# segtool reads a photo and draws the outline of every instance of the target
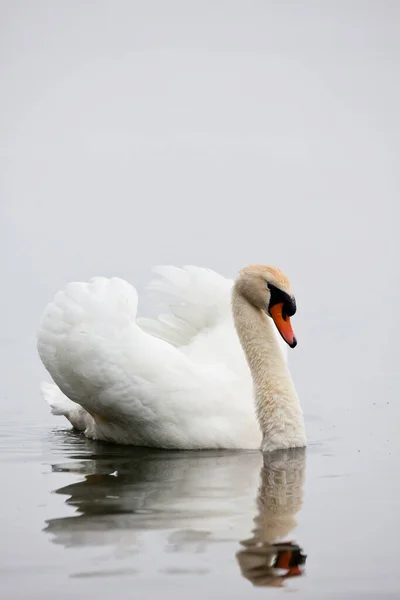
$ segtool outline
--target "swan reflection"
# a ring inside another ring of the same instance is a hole
[[[259,452],[190,451],[186,452],[171,452],[107,446],[90,442],[95,450],[90,456],[72,456],[73,462],[53,465],[53,471],[84,476],[83,480],[58,488],[55,493],[67,496],[66,504],[76,509],[75,514],[49,520],[45,531],[53,535],[52,542],[66,546],[104,546],[111,545],[143,551],[143,536],[150,531],[160,531],[158,538],[168,552],[181,551],[202,551],[212,542],[238,541],[249,529],[249,516],[254,512],[254,501],[262,458]]]
[[[85,442],[90,454],[74,454],[69,462],[52,466],[53,472],[68,473],[84,479],[57,489],[54,493],[67,496],[68,516],[48,520],[44,531],[52,536],[52,542],[67,547],[103,547],[102,558],[118,559],[121,568],[145,570],[154,564],[154,544],[164,552],[163,567],[167,561],[171,573],[181,568],[182,551],[187,558],[194,554],[188,569],[210,569],[207,558],[212,546],[230,544],[223,550],[233,558],[237,549],[238,540],[247,538],[256,503],[257,507],[254,536],[249,540],[242,542],[243,550],[236,555],[241,571],[246,578],[254,582],[261,569],[255,555],[262,554],[262,565],[272,561],[277,553],[283,556],[285,549],[274,546],[277,540],[286,537],[295,525],[294,516],[301,506],[301,487],[304,469],[304,452],[289,455],[273,453],[274,458],[263,458],[259,452],[171,452],[107,446],[92,442]],[[285,551],[296,557],[296,547]],[[271,554],[266,560],[268,546]],[[71,515],[70,507],[76,509]]]
[[[305,469],[305,448],[279,451],[264,455],[264,464],[261,470],[260,485],[257,497],[258,513],[254,520],[254,528],[252,537],[241,542],[243,549],[236,554],[243,576],[257,586],[282,586],[287,578],[301,575],[307,558],[300,547],[292,540],[287,539],[297,524],[296,515],[302,506]]]

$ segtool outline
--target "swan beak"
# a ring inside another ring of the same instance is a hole
[[[272,318],[278,330],[282,337],[291,348],[293,348],[297,345],[297,341],[294,335],[291,324],[289,316],[285,315],[284,318],[283,313],[284,302],[278,303],[272,306],[269,311]]]

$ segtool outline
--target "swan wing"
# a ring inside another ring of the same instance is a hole
[[[136,321],[142,329],[152,335],[167,341],[175,347],[187,346],[201,333],[214,327],[231,312],[230,304],[233,281],[224,277],[209,269],[192,266],[187,266],[180,268],[173,266],[159,266],[152,269],[156,276],[148,285],[148,289],[160,295],[165,301],[167,311],[159,315],[156,319],[146,318],[140,318]]]
[[[105,397],[113,393],[119,398],[121,406],[127,393],[133,401],[140,391],[158,385],[164,392],[168,390],[168,383],[174,372],[176,377],[182,376],[181,381],[185,381],[185,375],[193,375],[193,367],[183,354],[169,344],[144,333],[136,324],[137,296],[135,288],[125,281],[117,278],[108,279],[98,277],[87,283],[69,283],[64,290],[57,293],[52,303],[46,308],[38,333],[37,345],[40,358],[63,393],[71,400],[91,409],[89,398],[94,397],[104,398],[104,407],[100,401],[94,412],[102,414],[107,412]]]
[[[121,279],[96,278],[87,283],[69,283],[63,291],[57,293],[52,303],[46,308],[38,333],[37,347],[41,359],[57,386],[67,398],[85,409],[94,419],[99,437],[112,441],[142,445],[155,445],[161,447],[215,447],[215,438],[231,435],[226,407],[231,385],[229,370],[220,369],[213,365],[198,365],[173,345],[144,331],[136,325],[137,294],[133,286]],[[53,408],[66,415],[74,407],[52,389],[53,398],[47,398]]]

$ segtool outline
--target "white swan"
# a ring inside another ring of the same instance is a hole
[[[276,267],[250,266],[241,271],[235,283],[210,270],[193,267],[160,267],[155,270],[159,276],[149,287],[174,297],[167,314],[156,319],[136,319],[138,293],[128,282],[117,278],[96,278],[87,283],[69,283],[46,308],[38,334],[38,350],[42,361],[56,384],[42,384],[42,392],[55,414],[65,415],[74,427],[85,432],[88,437],[118,443],[174,449],[255,449],[261,446],[263,451],[306,445],[302,412],[287,365],[282,344],[273,322],[286,342],[292,347],[296,344],[289,318],[296,310],[288,279]]]

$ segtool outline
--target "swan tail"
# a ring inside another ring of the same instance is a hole
[[[171,266],[157,266],[153,270],[157,276],[148,285],[149,290],[160,293],[164,296],[172,298],[167,306],[169,313],[159,315],[157,319],[141,318],[137,321],[139,326],[145,331],[168,342],[176,347],[186,346],[201,332],[214,326],[219,318],[226,316],[229,312],[232,284],[232,280],[228,279],[209,269],[192,266],[186,266],[182,268]]]
[[[87,428],[89,415],[83,408],[65,396],[59,388],[54,383],[42,382],[40,388],[43,399],[47,402],[53,415],[62,416],[66,417],[75,429],[83,432]]]
[[[56,385],[46,382],[42,382],[40,386],[40,390],[43,398],[48,404],[50,408],[53,415],[62,416],[68,416],[68,413],[77,405],[67,398]]]

